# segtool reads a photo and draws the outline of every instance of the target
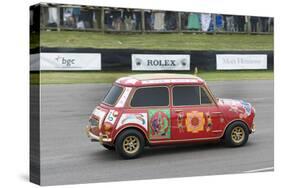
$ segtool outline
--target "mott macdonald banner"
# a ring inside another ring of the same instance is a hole
[[[216,62],[217,70],[233,70],[252,69],[267,69],[267,55],[261,54],[262,55],[252,54],[217,54],[216,57]]]
[[[190,55],[182,54],[167,55],[159,54],[132,54],[131,59],[132,57],[132,70],[137,71],[150,71],[169,70],[190,70]]]
[[[38,54],[32,54],[30,58],[31,64],[31,70],[84,70],[101,70],[101,54],[99,53],[40,53],[40,55]]]

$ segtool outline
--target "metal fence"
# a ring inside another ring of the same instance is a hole
[[[171,33],[183,33],[187,32],[196,33],[237,33],[260,34],[272,34],[273,32],[274,19],[271,17],[244,16],[236,15],[211,14],[207,13],[182,12],[154,10],[118,8],[72,5],[50,4],[44,4],[40,3],[40,30],[55,30],[59,31],[63,30],[84,31],[117,32],[126,32],[131,33],[135,32],[146,33],[152,32]],[[32,12],[30,15],[35,16]]]

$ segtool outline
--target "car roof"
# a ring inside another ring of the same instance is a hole
[[[147,74],[140,74],[130,75],[126,77],[119,78],[116,82],[118,84],[125,86],[137,87],[141,86],[156,85],[184,85],[194,85],[203,84],[206,82],[205,81],[198,77],[193,75],[187,74],[180,74],[160,73],[149,73]]]

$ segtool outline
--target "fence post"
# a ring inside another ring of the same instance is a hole
[[[101,31],[104,32],[104,7],[101,7]]]
[[[267,32],[270,33],[270,22],[271,18],[269,17],[267,21]]]
[[[39,22],[40,26],[40,30],[43,29],[47,28],[46,27],[45,20],[46,20],[45,15],[45,13],[43,9],[45,8],[40,4],[39,6],[40,8],[40,24]],[[33,15],[34,17],[34,14]]]
[[[250,18],[252,17],[248,16],[247,17],[247,33],[250,34],[251,32],[251,25]]]
[[[60,31],[61,29],[61,25],[60,14],[61,8],[58,4],[57,9],[57,15],[58,19],[57,24],[57,31]]]
[[[210,14],[212,15],[213,25],[213,34],[216,34],[216,14]]]
[[[178,32],[181,32],[181,12],[178,12]]]
[[[141,11],[141,30],[143,34],[145,30],[145,16],[143,8]]]

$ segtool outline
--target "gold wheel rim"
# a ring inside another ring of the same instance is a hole
[[[139,149],[140,145],[140,143],[139,139],[135,136],[128,136],[124,139],[123,144],[123,150],[127,153],[132,154],[136,153]]]
[[[244,139],[245,135],[244,129],[242,127],[238,126],[234,128],[231,133],[231,137],[233,142],[237,144],[241,143]]]

